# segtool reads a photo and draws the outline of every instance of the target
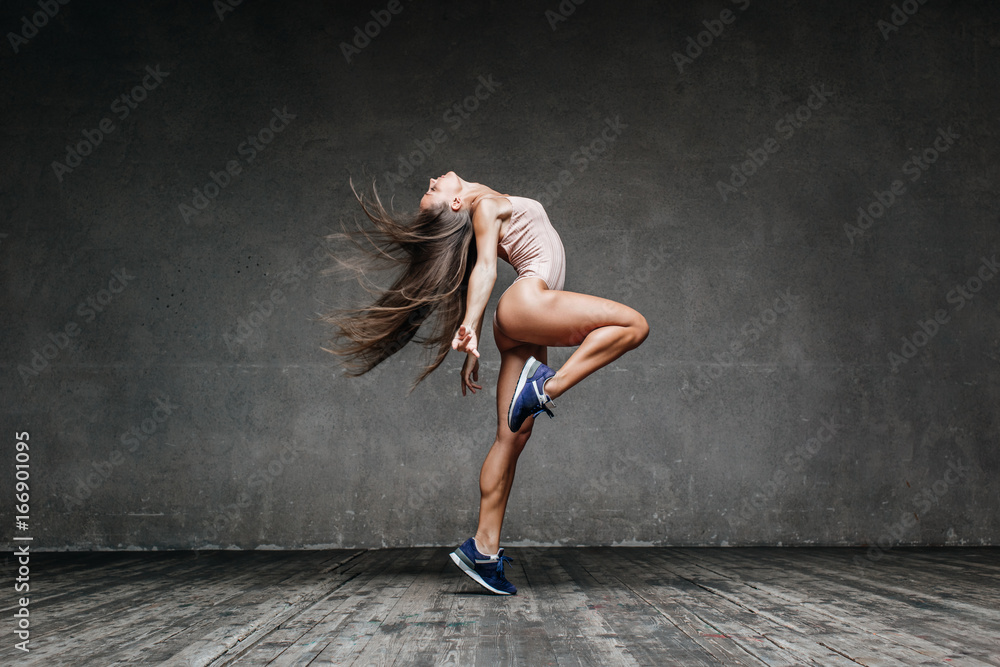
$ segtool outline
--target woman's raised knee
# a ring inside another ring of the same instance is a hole
[[[629,327],[633,334],[632,339],[633,344],[632,348],[638,347],[648,336],[649,332],[649,325],[644,317],[636,311],[636,319]]]

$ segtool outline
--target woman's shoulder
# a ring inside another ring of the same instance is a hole
[[[510,195],[488,195],[480,198],[476,203],[476,208],[486,211],[495,215],[500,218],[507,218],[513,209],[513,204],[510,200]]]
[[[513,207],[520,209],[533,205],[536,206],[543,206],[540,202],[534,199],[527,197],[505,194],[492,196],[490,198],[500,201],[505,201]]]
[[[513,205],[521,207],[528,205],[542,207],[542,203],[537,200],[532,198],[520,196],[504,195]]]

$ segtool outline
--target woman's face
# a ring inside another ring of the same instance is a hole
[[[445,204],[457,211],[461,206],[462,181],[455,172],[450,171],[440,177],[430,179],[428,189],[420,202],[420,209],[431,208]]]

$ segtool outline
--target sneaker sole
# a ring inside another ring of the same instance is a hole
[[[508,428],[513,432],[517,432],[513,427],[510,420],[515,401],[526,385],[528,379],[535,371],[541,363],[532,357],[530,363],[526,361],[525,365],[521,372],[510,403],[508,411]]]
[[[467,575],[482,586],[496,594],[505,595],[511,595],[511,593],[494,588],[485,582],[474,570],[473,571],[455,551],[449,554],[454,563]]]

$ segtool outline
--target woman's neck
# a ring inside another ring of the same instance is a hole
[[[466,188],[466,198],[469,202],[470,209],[474,209],[482,198],[487,197],[501,196],[500,193],[487,186],[477,183],[469,183]]]

